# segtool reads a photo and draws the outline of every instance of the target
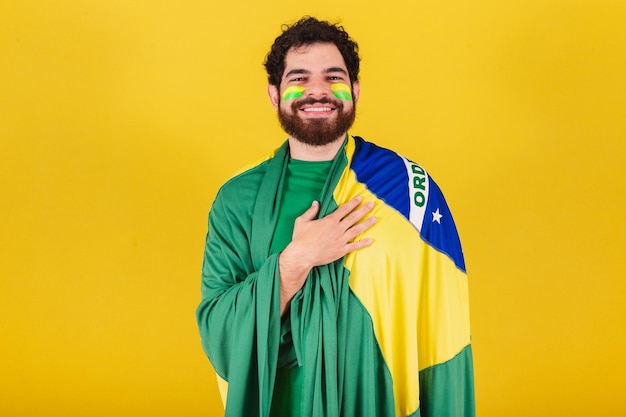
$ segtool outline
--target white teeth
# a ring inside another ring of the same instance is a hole
[[[308,112],[321,112],[330,111],[333,109],[329,107],[317,107],[315,108],[307,108],[303,109],[303,111]]]

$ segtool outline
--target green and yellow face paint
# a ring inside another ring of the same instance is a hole
[[[335,83],[331,85],[331,89],[335,97],[341,100],[348,101],[352,101],[352,95],[351,88],[347,84],[341,83]],[[304,96],[305,86],[293,85],[285,89],[282,96],[282,102],[293,100]]]
[[[335,97],[341,100],[348,101],[352,101],[352,99],[351,88],[347,85],[343,83],[336,83],[331,85],[331,89]]]
[[[296,85],[292,85],[285,89],[282,96],[282,102],[284,102],[298,98],[302,97],[304,95],[305,87]]]

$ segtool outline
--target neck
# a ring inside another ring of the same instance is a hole
[[[305,144],[294,138],[289,137],[290,155],[292,158],[305,161],[328,161],[334,159],[338,151],[341,147],[346,136],[345,133],[334,141],[322,146],[313,146]]]

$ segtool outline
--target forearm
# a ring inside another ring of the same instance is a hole
[[[285,249],[279,256],[280,292],[280,312],[281,316],[286,312],[294,295],[302,288],[311,269],[303,260],[302,256],[298,256],[297,251],[291,243]]]

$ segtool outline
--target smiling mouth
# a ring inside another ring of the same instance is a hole
[[[308,107],[306,108],[301,108],[300,110],[306,113],[312,113],[329,112],[335,109],[332,107]]]
[[[308,97],[293,103],[292,110],[295,114],[296,110],[301,114],[310,117],[327,117],[342,109],[342,105],[327,97],[316,98],[314,97]]]

